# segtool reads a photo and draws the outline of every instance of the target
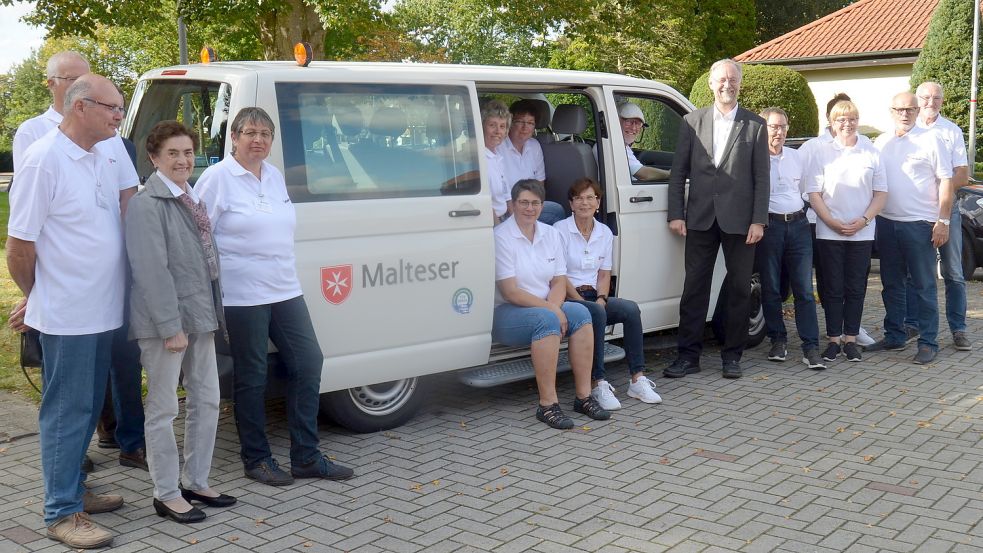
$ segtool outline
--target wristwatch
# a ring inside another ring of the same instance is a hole
[[[946,218],[939,218],[938,221],[939,222],[946,226],[949,226],[950,224],[950,219]]]

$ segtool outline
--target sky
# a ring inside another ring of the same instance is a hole
[[[42,28],[29,26],[19,20],[33,9],[33,2],[23,3],[18,2],[12,7],[0,6],[0,73],[5,73],[14,65],[21,62],[29,56],[32,49],[37,49],[42,45],[45,33]]]

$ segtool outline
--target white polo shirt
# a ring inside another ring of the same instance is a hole
[[[610,229],[602,223],[595,221],[589,240],[585,240],[576,225],[575,217],[572,215],[554,224],[564,247],[567,278],[577,287],[584,285],[597,286],[599,270],[612,270],[613,235]]]
[[[507,136],[496,149],[496,153],[502,156],[506,180],[510,188],[518,181],[524,179],[535,179],[543,182],[546,177],[543,151],[539,142],[534,137],[525,141],[521,154],[515,147],[510,138]]]
[[[27,120],[22,123],[17,129],[13,141],[13,165],[15,174],[23,164],[25,154],[28,147],[62,122],[63,116],[54,110],[53,106],[50,106],[43,114]]]
[[[496,261],[495,280],[499,281],[509,278],[515,278],[519,288],[535,296],[545,300],[550,292],[550,282],[554,277],[567,274],[563,245],[558,233],[554,228],[541,222],[537,222],[533,242],[528,241],[518,227],[514,216],[496,227],[494,231],[496,250]],[[506,302],[496,287],[496,306]]]
[[[119,166],[133,167],[129,158],[119,159],[112,152],[112,144],[104,141],[95,145],[91,151],[85,151],[56,128],[30,145],[24,154],[15,185],[10,192],[10,217],[7,230],[10,236],[34,243],[37,256],[34,286],[29,297],[25,324],[48,335],[88,335],[112,330],[122,326],[125,288],[125,258],[119,199],[119,190],[130,187],[118,183]]]
[[[833,217],[841,221],[851,221],[863,216],[873,197],[875,191],[889,191],[879,153],[869,141],[858,135],[857,145],[850,147],[845,146],[836,139],[820,143],[812,150],[809,164],[803,176],[806,192],[820,192]],[[818,239],[853,241],[875,240],[875,225],[874,221],[852,236],[842,236],[831,229],[819,218],[816,224],[816,234]]]
[[[629,144],[625,146],[630,176],[634,176],[644,165],[638,160]],[[597,144],[595,144],[592,149],[596,162],[597,160]]]
[[[233,156],[228,156],[220,162],[206,169],[198,179],[195,188],[200,199],[205,202],[220,256],[223,304],[227,306],[254,306],[275,303],[301,296],[302,292],[296,271],[294,240],[296,221],[295,210],[287,192],[284,178],[278,169],[266,161],[262,161],[261,180],[240,165]]]
[[[897,137],[893,132],[880,135],[875,140],[891,191],[881,215],[889,219],[902,222],[923,221],[935,222],[939,217],[939,179],[951,177],[953,164],[949,153],[939,134],[916,126],[903,136]]]
[[[485,152],[486,164],[488,168],[488,176],[492,201],[493,210],[496,217],[500,217],[507,212],[507,202],[511,200],[511,185],[507,184],[503,159],[501,155],[485,147]]]
[[[952,121],[940,115],[939,115],[934,123],[927,125],[920,117],[917,121],[917,127],[925,129],[930,129],[936,131],[942,139],[951,157],[953,168],[968,166],[968,159],[966,146],[964,136],[960,128]]]
[[[795,150],[783,146],[781,153],[777,155],[770,155],[770,180],[769,213],[786,214],[800,211],[804,206],[802,195],[802,175],[804,168],[799,153]]]

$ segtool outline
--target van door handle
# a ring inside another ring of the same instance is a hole
[[[453,210],[449,212],[449,217],[465,217],[478,216],[482,213],[480,210],[475,209],[473,210]]]
[[[637,197],[632,197],[629,199],[630,203],[652,202],[655,199],[651,196],[639,196]]]

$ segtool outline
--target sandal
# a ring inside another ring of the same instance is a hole
[[[563,413],[558,403],[555,403],[547,407],[540,405],[536,412],[536,418],[553,428],[562,430],[571,429],[574,425],[573,421]]]
[[[612,416],[610,412],[602,408],[598,402],[593,397],[589,396],[584,399],[576,398],[574,402],[574,411],[585,415],[595,420],[608,420]]]

